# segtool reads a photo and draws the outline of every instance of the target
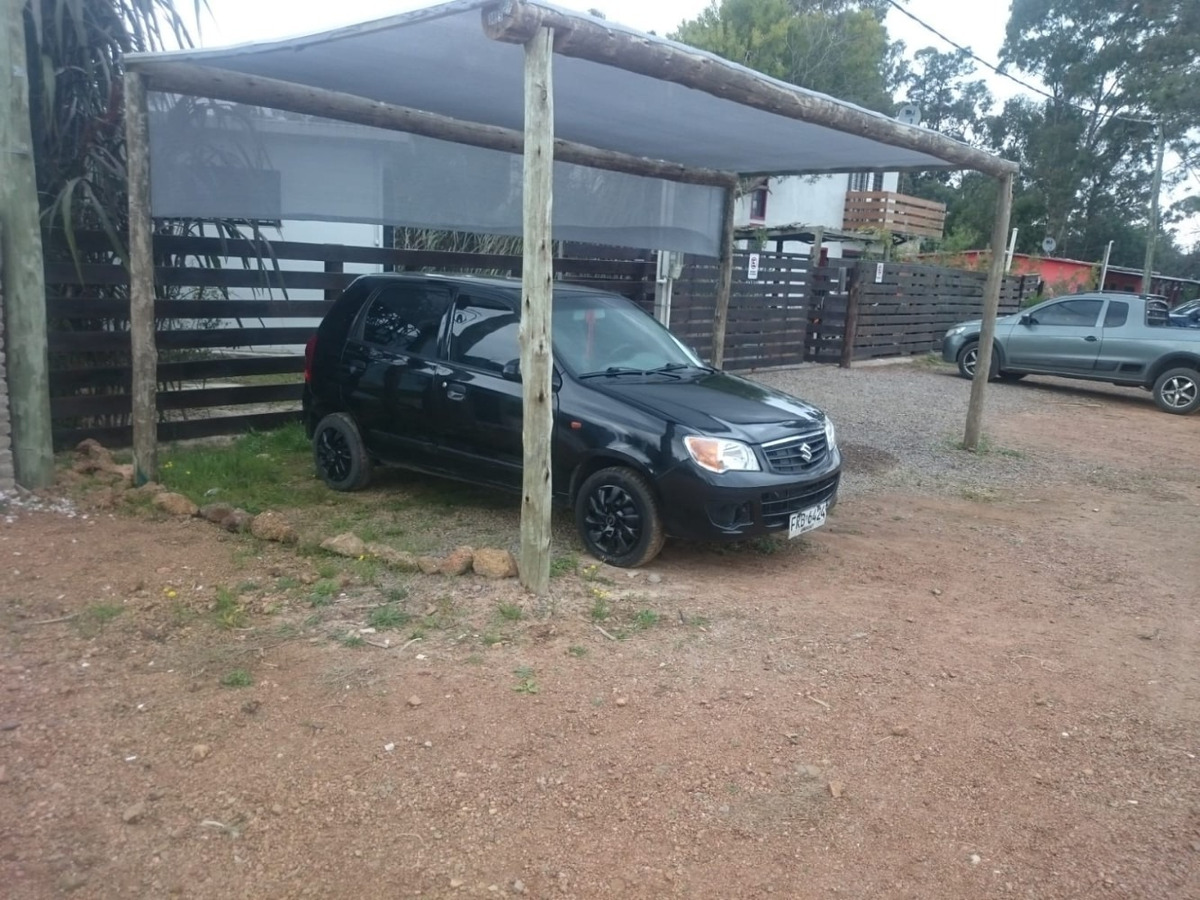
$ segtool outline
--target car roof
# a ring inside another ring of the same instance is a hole
[[[481,276],[453,273],[375,273],[361,276],[355,280],[373,285],[397,281],[433,281],[490,288],[508,293],[521,291],[523,283],[519,277]],[[588,294],[621,297],[618,293],[566,282],[554,281],[553,286],[554,297]]]

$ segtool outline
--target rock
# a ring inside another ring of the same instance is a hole
[[[522,880],[518,879],[512,883],[512,891],[517,894],[525,894],[526,888]]]
[[[145,815],[147,808],[145,802],[138,802],[126,808],[122,815],[122,821],[126,824],[134,824],[140,821]]]
[[[200,517],[211,523],[224,527],[227,519],[234,514],[234,509],[231,505],[223,503],[216,503],[203,506],[199,510]]]
[[[365,548],[366,553],[382,561],[391,568],[406,572],[415,572],[419,570],[417,557],[413,554],[379,543],[368,543]]]
[[[474,552],[472,564],[474,572],[485,577],[501,579],[514,577],[518,574],[516,561],[509,550],[501,549],[483,548]]]
[[[934,596],[942,596],[942,591],[938,588],[932,588],[930,593]]]
[[[616,706],[621,707],[626,706],[628,702],[627,698],[623,697],[618,697],[615,701]]]
[[[450,887],[456,890],[462,887],[465,883],[463,879],[454,878],[450,880]]]
[[[366,551],[366,546],[362,539],[351,532],[347,532],[327,539],[320,544],[321,549],[346,557],[356,557],[363,556]]]
[[[153,481],[149,481],[133,489],[130,493],[135,496],[143,496],[147,495],[154,496],[164,491],[163,485]]]
[[[457,548],[441,561],[437,571],[443,575],[452,576],[461,576],[471,570],[474,554],[473,548],[464,546]]]
[[[254,517],[251,523],[251,533],[259,539],[284,543],[295,543],[299,539],[295,530],[284,516],[277,512],[268,510]]]
[[[59,879],[59,886],[63,892],[71,892],[79,889],[86,885],[87,881],[86,876],[81,873],[75,872],[68,872]]]
[[[905,737],[909,735],[909,728],[906,726],[898,725],[891,728],[891,735],[898,737]]]
[[[310,572],[304,572],[299,577],[300,582],[305,585],[311,585],[320,580],[318,574]]]
[[[656,572],[651,572],[647,577],[647,581],[651,584],[660,584],[663,580],[661,575]]]
[[[417,566],[422,573],[427,575],[436,574],[439,570],[441,563],[439,559],[432,557],[424,556],[417,559]]]
[[[230,515],[222,524],[225,530],[234,533],[239,533],[248,531],[251,529],[254,517],[246,511],[239,508],[235,508]]]
[[[840,799],[844,793],[845,785],[839,781],[831,781],[828,786],[831,796],[835,799]]]
[[[407,704],[410,708],[414,708],[422,706],[422,701],[420,697],[415,695],[411,695],[407,700]]]
[[[272,805],[271,809],[271,813],[276,816],[280,816],[284,814],[284,809],[282,805],[277,803]]]
[[[198,744],[192,747],[191,756],[192,760],[196,762],[205,760],[211,753],[211,746],[206,744]]]
[[[195,516],[199,511],[197,505],[181,494],[167,492],[158,494],[154,498],[153,502],[156,507],[171,515],[188,517]]]

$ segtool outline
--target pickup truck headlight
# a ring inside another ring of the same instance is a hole
[[[831,450],[836,447],[836,430],[831,418],[827,416],[825,420],[825,433],[828,446]]]
[[[692,435],[683,437],[685,448],[695,463],[706,470],[719,474],[728,471],[760,471],[760,465],[752,449],[742,442],[731,440]]]

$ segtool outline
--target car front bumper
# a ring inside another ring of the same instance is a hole
[[[970,341],[978,339],[977,336],[968,331],[961,334],[953,335],[947,335],[943,337],[941,351],[943,360],[952,363],[957,363],[958,356],[963,346]]]
[[[825,464],[801,477],[763,472],[741,472],[718,475],[707,473],[690,464],[682,464],[657,480],[666,532],[672,537],[691,540],[735,540],[766,534],[788,531],[791,515],[826,503],[828,511],[836,505],[840,480],[840,455],[835,452]]]

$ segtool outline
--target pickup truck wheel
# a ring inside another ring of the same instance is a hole
[[[575,517],[578,531],[587,551],[604,562],[618,567],[633,568],[646,564],[659,554],[665,539],[661,515],[656,497],[649,483],[640,473],[624,467],[610,467],[598,471],[587,478],[578,491],[575,506]]]
[[[973,341],[963,346],[958,355],[957,362],[959,372],[962,377],[971,381],[974,377],[979,351],[979,345],[977,341]],[[999,363],[996,352],[993,350],[990,366],[989,380],[993,380],[999,375]]]
[[[330,488],[339,491],[356,491],[366,486],[371,477],[371,461],[366,451],[359,431],[353,419],[345,413],[333,413],[322,418],[313,431],[314,462],[317,473]]]
[[[1161,410],[1169,413],[1182,415],[1191,413],[1200,407],[1200,371],[1189,368],[1175,368],[1162,373],[1155,381],[1152,392],[1155,402]]]

